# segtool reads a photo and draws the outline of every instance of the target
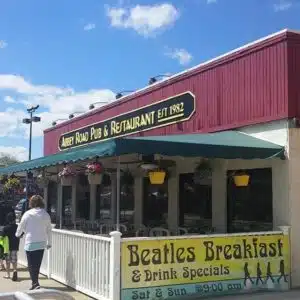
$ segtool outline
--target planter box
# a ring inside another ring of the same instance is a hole
[[[99,173],[101,174],[88,174],[88,180],[90,185],[100,185],[102,183],[103,175],[104,174]]]

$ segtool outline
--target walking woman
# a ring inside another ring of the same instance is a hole
[[[24,232],[25,238],[25,244],[24,249],[26,252],[28,264],[29,273],[32,281],[32,285],[31,290],[40,289],[40,286],[38,278],[40,270],[41,263],[43,258],[44,250],[51,248],[51,222],[49,214],[44,210],[44,204],[43,199],[40,195],[35,195],[30,198],[29,203],[29,210],[23,215],[20,223],[17,229],[16,233],[16,237],[21,237]]]

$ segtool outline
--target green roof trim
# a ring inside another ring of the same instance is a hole
[[[152,154],[160,154],[170,156],[197,157],[232,159],[268,159],[278,157],[284,159],[284,147],[264,140],[259,139],[237,131],[225,131],[216,133],[158,136],[140,137],[128,137],[115,139],[88,145],[68,150],[52,155],[43,157],[13,165],[5,168],[0,168],[0,174],[8,174],[40,168],[83,160],[91,159],[97,157],[106,157],[117,156],[134,153],[147,155]]]

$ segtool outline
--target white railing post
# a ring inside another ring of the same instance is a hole
[[[52,255],[51,251],[52,252],[51,248],[47,250],[47,276],[49,280],[51,277],[51,253]]]
[[[279,226],[279,228],[283,233],[285,235],[289,235],[290,233],[290,226]]]
[[[121,260],[120,262],[121,250],[121,239],[122,233],[118,231],[114,231],[110,233],[111,238],[110,249],[110,260],[109,264],[110,268],[110,289],[109,296],[110,300],[120,300],[120,267]]]

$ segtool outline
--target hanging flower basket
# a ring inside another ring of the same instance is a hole
[[[102,182],[103,178],[103,174],[101,173],[97,173],[93,174],[91,173],[89,174],[88,175],[88,180],[90,185],[100,185]]]
[[[94,163],[89,163],[86,167],[86,173],[88,177],[89,184],[92,185],[99,185],[102,183],[103,177],[103,167],[101,163],[97,162],[92,162]]]
[[[245,187],[249,185],[250,176],[247,173],[243,172],[238,172],[234,174],[233,173],[233,178],[235,186],[238,187]]]
[[[62,171],[58,173],[59,179],[60,177],[61,185],[64,186],[68,186],[72,185],[74,177],[76,176],[76,175],[75,171],[74,173],[70,166],[65,166]]]
[[[12,177],[14,178],[9,178],[4,185],[3,189],[7,192],[12,191],[16,191],[20,189],[21,185],[20,180],[16,177]]]
[[[212,174],[212,170],[210,162],[208,160],[204,160],[200,163],[199,163],[195,169],[194,173],[193,180],[195,184],[198,184],[204,179],[210,178]]]
[[[158,170],[154,171],[150,171],[149,174],[149,179],[151,184],[163,184],[165,180],[166,174],[166,172],[162,170]]]

